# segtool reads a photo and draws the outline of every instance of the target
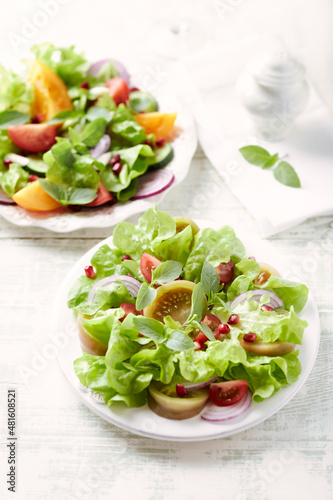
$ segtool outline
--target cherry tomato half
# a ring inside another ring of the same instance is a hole
[[[140,268],[143,275],[146,280],[151,283],[152,277],[152,270],[155,270],[162,262],[156,258],[145,252],[142,256],[140,262]]]
[[[138,315],[142,315],[142,311],[137,311],[134,304],[128,303],[123,303],[119,306],[125,311],[125,316],[124,316],[118,321],[123,322],[127,316],[131,313],[132,313],[137,316]]]
[[[210,385],[209,394],[210,398],[215,405],[220,407],[225,406],[229,406],[235,404],[241,400],[244,396],[247,390],[247,380],[234,380],[230,381],[214,383]]]

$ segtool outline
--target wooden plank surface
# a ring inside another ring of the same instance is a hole
[[[52,305],[59,285],[77,259],[96,243],[110,234],[111,229],[89,229],[69,234],[54,234],[38,228],[19,228],[0,220],[1,259],[0,264],[1,341],[0,358],[0,499],[12,498],[5,488],[6,458],[5,411],[7,389],[16,387],[18,395],[18,491],[14,497],[25,500],[94,499],[194,500],[198,499],[229,500],[332,499],[333,458],[333,373],[332,366],[333,284],[332,257],[333,244],[332,217],[323,217],[310,220],[271,239],[278,250],[289,259],[296,269],[301,269],[310,285],[320,311],[322,332],[321,343],[316,364],[306,384],[291,402],[278,413],[257,427],[228,438],[198,443],[168,443],[132,435],[108,424],[92,413],[77,399],[60,372],[56,360],[51,360],[24,379],[18,367],[31,367],[32,360],[50,343]],[[173,215],[180,214],[194,218],[211,218],[256,233],[256,223],[219,178],[199,149],[191,167],[191,177],[169,194],[159,207]]]

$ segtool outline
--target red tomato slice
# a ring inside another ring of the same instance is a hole
[[[220,282],[220,284],[226,284],[230,282],[233,278],[234,274],[234,264],[231,260],[228,262],[223,262],[221,263],[215,268],[219,276]]]
[[[12,141],[20,148],[26,151],[36,153],[47,152],[56,141],[56,127],[51,125],[43,124],[27,124],[25,125],[19,125],[8,127],[7,131]]]
[[[247,390],[247,380],[234,380],[232,381],[214,383],[210,385],[209,393],[211,401],[217,406],[229,406],[235,404],[241,400],[244,396]]]
[[[219,318],[216,315],[209,313],[205,315],[205,316],[201,322],[202,323],[206,325],[210,328],[216,337],[220,334],[217,331],[216,336],[215,332],[221,322]],[[200,342],[205,342],[209,340],[206,336],[201,330],[198,335],[192,340]]]
[[[105,85],[108,89],[109,94],[118,106],[121,103],[126,103],[129,98],[130,91],[126,81],[120,78],[116,77],[111,79],[105,83]]]
[[[125,311],[125,316],[124,316],[118,321],[123,322],[126,317],[131,313],[132,313],[137,316],[142,314],[142,311],[137,311],[134,304],[128,303],[123,303],[119,306]]]
[[[102,183],[100,180],[99,185],[99,187],[97,193],[97,197],[91,202],[85,205],[86,206],[90,207],[94,207],[102,205],[112,200],[113,200],[113,196]]]
[[[143,254],[140,261],[140,268],[143,275],[146,280],[151,283],[152,277],[152,270],[155,270],[162,262],[156,258],[147,253],[143,253]]]

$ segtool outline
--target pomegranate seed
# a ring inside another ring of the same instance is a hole
[[[84,270],[85,270],[85,273],[87,277],[92,279],[95,278],[95,271],[93,267],[93,266],[89,265],[91,266],[86,266]]]
[[[272,307],[267,305],[263,305],[261,308],[261,311],[273,311],[273,308]]]
[[[9,167],[13,162],[10,160],[5,158],[3,161],[5,167],[8,168],[9,168]]]
[[[197,351],[198,350],[202,350],[204,347],[204,342],[203,342],[199,340],[198,341],[194,341],[195,350]]]
[[[110,161],[110,165],[113,166],[117,163],[121,163],[121,159],[119,154],[116,154],[116,155],[112,157]]]
[[[256,334],[251,332],[247,334],[246,333],[243,337],[243,340],[247,342],[255,342],[257,338]]]
[[[165,142],[165,139],[163,138],[158,138],[156,141],[156,147],[160,148],[164,146]]]
[[[238,315],[236,314],[232,314],[229,318],[227,323],[230,325],[237,325],[239,323],[240,319]]]
[[[176,386],[176,390],[178,397],[182,398],[187,396],[186,395],[188,394],[188,390],[181,384],[177,384]]]
[[[122,260],[123,261],[127,260],[131,260],[131,259],[130,255],[126,254],[122,257],[121,261]]]
[[[253,256],[248,257],[249,260],[253,260],[256,261],[256,258]]]
[[[33,182],[37,180],[38,180],[39,177],[37,175],[31,174],[30,173],[28,180],[29,182]]]
[[[130,92],[140,91],[140,89],[136,87],[131,87],[130,90]]]
[[[220,334],[224,334],[225,335],[229,333],[230,333],[230,328],[228,324],[220,324],[217,329],[218,329],[218,333]]]
[[[129,277],[131,277],[133,276],[129,273],[127,273],[128,278]]]
[[[90,87],[89,83],[87,82],[81,82],[83,83],[79,86],[83,89],[87,89],[87,91]]]
[[[43,122],[44,120],[45,119],[43,114],[41,113],[40,113],[36,115],[31,117],[31,123],[36,124]]]
[[[145,144],[151,147],[152,149],[154,147],[153,142],[149,139],[148,138],[145,142]]]
[[[117,176],[119,175],[122,169],[122,164],[118,162],[118,163],[115,164],[112,168],[113,173]]]

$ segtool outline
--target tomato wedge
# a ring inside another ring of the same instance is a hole
[[[95,200],[94,200],[84,206],[90,207],[94,207],[102,205],[112,200],[113,200],[113,196],[102,183],[100,180],[99,185],[99,186]]]
[[[152,271],[156,269],[162,262],[156,258],[145,252],[142,256],[140,262],[140,268],[143,275],[146,280],[150,283],[151,283],[152,277]]]
[[[247,390],[247,380],[234,380],[230,381],[214,383],[210,385],[209,394],[210,398],[215,405],[220,407],[225,406],[229,406],[235,404],[241,400],[244,396]]]
[[[131,313],[132,313],[137,316],[138,315],[142,315],[142,311],[137,311],[134,304],[128,303],[123,303],[119,306],[125,311],[125,316],[124,316],[118,321],[123,322],[126,317]]]
[[[126,103],[126,102],[129,98],[129,94],[130,94],[128,85],[127,85],[126,81],[118,77],[115,77],[106,82],[105,85],[108,89],[109,94],[113,99],[118,106],[121,103]]]
[[[216,315],[209,313],[205,315],[205,316],[201,322],[202,323],[206,325],[211,329],[216,339],[219,335],[219,333],[217,330],[218,327],[221,322],[219,318]],[[202,331],[200,331],[197,336],[193,339],[194,341],[205,342],[209,340],[206,336]]]

